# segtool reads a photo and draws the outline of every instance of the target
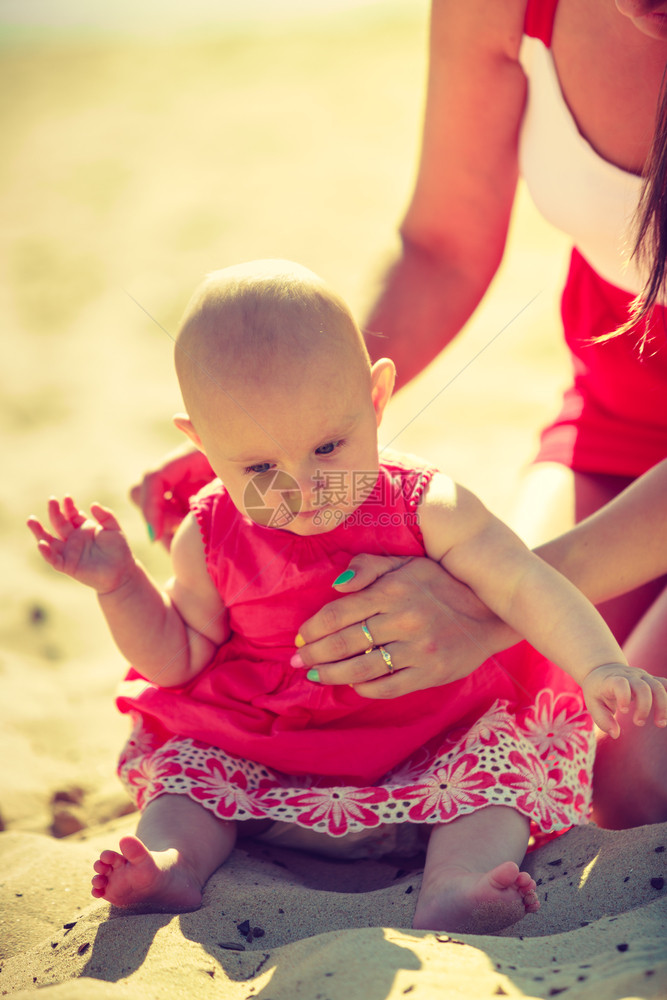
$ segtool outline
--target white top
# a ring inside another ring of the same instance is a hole
[[[638,293],[644,286],[635,262],[629,259],[634,244],[632,225],[642,187],[642,178],[621,169],[601,157],[581,135],[562,94],[551,52],[539,39],[524,36],[519,59],[529,81],[527,101],[520,137],[519,162],[521,174],[539,211],[549,222],[572,238],[574,244],[600,275],[609,282],[633,294]]]

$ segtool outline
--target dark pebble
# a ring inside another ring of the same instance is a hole
[[[32,625],[41,625],[47,618],[47,612],[43,607],[37,604],[33,604],[29,611],[29,620]]]

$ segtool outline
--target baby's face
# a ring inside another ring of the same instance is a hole
[[[199,431],[208,459],[227,489],[237,509],[261,525],[280,528],[303,536],[328,532],[339,525],[369,496],[378,476],[377,426],[379,421],[372,399],[368,376],[360,370],[353,373],[323,358],[300,373],[267,378],[261,388],[239,385],[226,393],[220,389],[214,393],[206,426]]]

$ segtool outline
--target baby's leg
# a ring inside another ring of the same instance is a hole
[[[527,912],[535,912],[539,907],[534,881],[527,872],[520,872],[518,864],[524,858],[529,836],[529,820],[510,807],[490,806],[434,828],[429,841],[422,885],[412,927],[463,933],[491,933],[516,922]]]
[[[157,911],[180,912],[198,909],[201,904],[203,886],[212,873],[229,857],[236,840],[236,823],[218,819],[212,812],[183,795],[165,794],[152,801],[142,814],[137,829],[137,835],[124,837],[120,841],[120,852],[105,850],[93,867],[97,873],[92,880],[92,896],[101,897],[118,907],[140,905]]]

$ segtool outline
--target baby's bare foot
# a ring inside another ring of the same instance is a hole
[[[492,933],[516,922],[528,912],[536,912],[540,906],[536,891],[536,883],[527,872],[521,872],[515,862],[505,862],[486,873],[474,873],[461,868],[447,867],[434,871],[429,881],[422,886],[413,923],[413,928],[453,931],[461,933]]]
[[[198,909],[201,904],[202,894],[201,886],[186,863],[175,849],[151,853],[137,837],[127,836],[120,839],[120,853],[109,850],[103,851],[94,866],[96,874],[92,880],[92,895],[119,907],[144,906],[154,910],[173,912],[182,912]]]

